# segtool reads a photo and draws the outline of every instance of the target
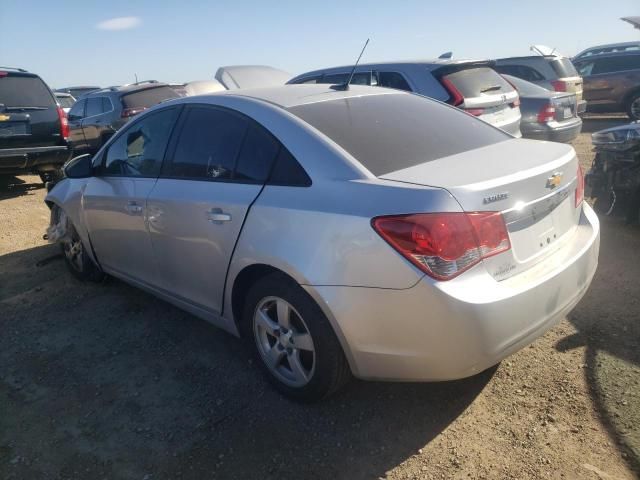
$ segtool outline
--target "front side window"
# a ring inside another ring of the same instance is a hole
[[[76,102],[71,109],[68,114],[68,120],[77,120],[81,119],[86,115],[84,115],[86,100],[83,99]]]
[[[103,104],[102,97],[91,97],[87,99],[86,110],[85,116],[88,117],[99,115],[103,113]]]
[[[101,174],[109,176],[150,177],[158,177],[164,154],[171,131],[176,118],[177,109],[171,108],[148,114],[124,130],[108,149]]]
[[[586,76],[590,76],[593,72],[594,65],[595,61],[588,61],[586,62],[578,63],[576,64],[576,68],[581,76],[585,77]]]
[[[234,168],[248,125],[248,119],[241,116],[225,110],[203,106],[190,108],[183,124],[170,167],[167,173],[168,177],[214,180],[232,180]]]

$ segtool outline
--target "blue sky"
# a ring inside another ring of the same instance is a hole
[[[109,85],[133,82],[135,72],[140,80],[152,78],[165,81],[185,81],[212,78],[220,64],[267,64],[295,73],[317,68],[353,62],[366,38],[372,39],[362,61],[371,61],[434,57],[450,49],[456,57],[493,57],[527,54],[530,44],[545,44],[569,55],[596,44],[640,39],[640,31],[619,20],[621,16],[640,15],[640,0],[591,0],[481,1],[373,0],[362,2],[324,0],[320,1],[257,1],[253,0],[164,2],[160,0],[55,1],[0,0],[0,64],[22,66],[41,75],[53,87],[82,84]]]

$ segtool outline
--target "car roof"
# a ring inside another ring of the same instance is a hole
[[[557,59],[568,58],[561,55],[527,55],[523,56],[519,56],[499,58],[495,62],[514,60],[522,60],[541,59],[546,60]]]
[[[447,65],[460,65],[469,63],[488,62],[492,62],[492,60],[486,59],[436,59],[419,59],[409,60],[389,61],[358,63],[358,68],[375,66],[380,65],[391,65],[395,66],[406,65],[421,65],[437,67]],[[341,66],[335,66],[317,69],[312,71],[305,72],[295,77],[297,78],[330,70],[348,69],[353,68],[353,65],[343,65]]]
[[[67,92],[55,91],[53,92],[55,96],[64,97],[69,97],[73,96],[69,93]]]
[[[229,96],[246,97],[264,101],[282,108],[286,109],[301,105],[359,97],[394,94],[406,96],[407,92],[379,87],[374,87],[359,85],[351,85],[348,90],[337,90],[326,84],[294,84],[274,87],[225,91],[213,94],[215,96]]]
[[[169,87],[169,85],[165,83],[159,82],[154,80],[152,81],[145,81],[132,84],[128,84],[119,86],[114,86],[103,88],[88,93],[82,96],[84,97],[102,95],[110,93],[120,93],[124,94],[150,89],[161,87]]]

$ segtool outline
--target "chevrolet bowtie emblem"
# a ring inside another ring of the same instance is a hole
[[[562,172],[555,172],[553,175],[548,178],[546,184],[546,188],[553,189],[557,187],[561,184],[562,178]]]
[[[10,116],[8,115],[0,114],[0,121],[6,121],[10,119]]]

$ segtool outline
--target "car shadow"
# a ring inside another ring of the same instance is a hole
[[[353,382],[346,390],[323,402],[307,406],[288,401],[269,387],[241,341],[139,290],[113,279],[99,284],[77,282],[67,271],[56,246],[49,245],[0,256],[0,413],[0,478],[39,478],[213,478],[378,478],[416,453],[455,420],[470,405],[492,377],[494,369],[462,381],[431,384],[405,384]]]
[[[637,255],[640,248],[640,227],[626,226],[622,218],[601,216],[601,244],[598,269],[590,289],[568,319],[577,329],[576,333],[560,340],[556,345],[557,350],[564,351],[579,347],[585,347],[585,373],[594,405],[612,440],[618,447],[631,469],[640,474],[640,434],[637,430],[637,417],[640,411],[640,325],[638,321],[640,309],[640,283],[636,281],[640,272],[640,262]],[[637,435],[628,435],[633,429]]]
[[[20,196],[25,195],[34,190],[45,188],[45,186],[37,176],[28,176],[20,178],[15,176],[0,175],[0,200],[17,197]]]

